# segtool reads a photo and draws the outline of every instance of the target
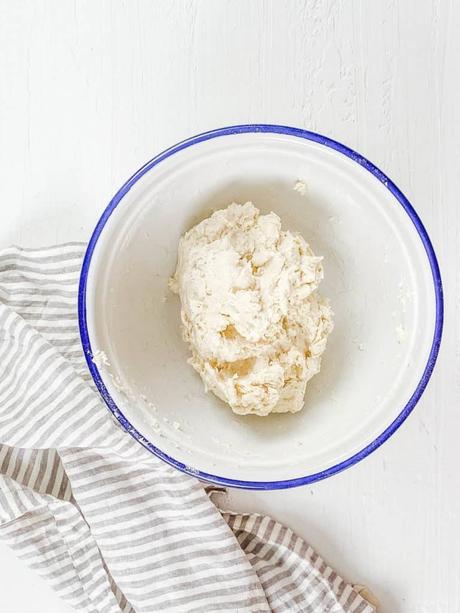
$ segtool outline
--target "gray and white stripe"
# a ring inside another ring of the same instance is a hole
[[[219,513],[199,482],[172,469],[144,449],[115,425],[90,380],[80,346],[76,313],[77,285],[85,245],[71,243],[39,250],[13,247],[0,252],[0,536],[74,608],[90,612],[141,612],[162,611],[195,612],[232,611],[247,612],[286,611],[371,612],[376,609],[347,584],[300,538],[268,517]]]

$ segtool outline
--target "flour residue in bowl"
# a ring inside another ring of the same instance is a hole
[[[170,283],[171,289],[180,295],[183,338],[191,348],[190,363],[200,375],[206,388],[230,405],[235,413],[265,415],[272,413],[297,412],[303,407],[306,384],[319,371],[328,336],[333,329],[332,314],[328,301],[321,297],[317,289],[323,277],[322,258],[316,256],[301,235],[281,229],[281,219],[273,212],[263,215],[251,202],[242,205],[234,203],[224,210],[219,210],[186,233],[180,240],[177,269]]]
[[[92,359],[91,357],[92,361],[96,366],[99,370],[103,366],[105,366],[109,367],[110,363],[106,354],[103,350],[97,349],[93,352]]]

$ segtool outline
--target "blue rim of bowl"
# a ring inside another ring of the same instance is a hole
[[[109,203],[99,220],[90,239],[82,264],[78,297],[78,317],[81,340],[85,358],[94,381],[108,408],[123,428],[150,452],[181,471],[208,482],[224,486],[248,489],[269,490],[288,488],[309,484],[324,479],[344,470],[362,460],[379,447],[399,428],[413,410],[425,389],[433,371],[438,354],[442,336],[444,307],[442,281],[439,267],[433,247],[425,227],[409,201],[394,183],[379,169],[363,156],[337,141],[311,131],[281,125],[263,124],[249,124],[226,127],[209,131],[189,138],[169,148],[153,158],[142,167],[122,186]],[[414,392],[398,416],[375,440],[347,459],[316,473],[292,479],[273,481],[248,481],[223,477],[200,471],[177,460],[163,452],[144,437],[129,421],[120,410],[106,388],[96,365],[92,360],[92,350],[87,326],[86,297],[87,281],[92,257],[98,240],[111,214],[129,191],[144,174],[163,161],[182,150],[213,138],[246,133],[271,133],[292,136],[315,142],[339,152],[357,163],[373,175],[387,188],[409,216],[424,246],[432,272],[436,305],[435,328],[429,356],[423,373]]]

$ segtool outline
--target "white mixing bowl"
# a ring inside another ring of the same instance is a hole
[[[443,314],[441,281],[435,254],[420,219],[398,188],[370,162],[341,144],[317,134],[283,126],[249,125],[218,129],[186,140],[152,159],[123,186],[106,208],[91,238],[82,269],[79,299],[79,318],[82,342],[92,376],[110,410],[123,427],[150,451],[181,470],[215,483],[239,487],[272,489],[300,485],[321,479],[352,465],[383,443],[402,423],[417,403],[431,374],[440,344]],[[180,235],[214,210],[250,200],[265,213],[272,210],[280,215],[284,228],[300,232],[324,260],[325,277],[320,291],[330,299],[335,315],[335,327],[324,356],[321,372],[308,383],[304,410],[298,413],[265,417],[237,416],[211,393],[205,393],[201,379],[187,363],[189,352],[181,337],[179,299],[168,290],[168,277],[174,272]],[[308,186],[305,196],[293,189],[298,179]]]

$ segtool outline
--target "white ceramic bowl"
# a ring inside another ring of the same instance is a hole
[[[240,487],[273,489],[304,484],[329,476],[359,461],[386,440],[407,417],[423,392],[436,360],[442,329],[442,288],[436,257],[420,219],[398,188],[370,162],[341,144],[314,133],[280,126],[250,125],[215,130],[180,143],[151,160],[122,187],[105,210],[90,241],[82,269],[79,302],[79,319],[83,346],[94,381],[107,404],[122,426],[149,450],[180,469],[212,482]],[[215,209],[250,200],[264,212],[278,212],[285,228],[300,232],[324,260],[325,277],[320,291],[329,298],[335,313],[335,329],[329,340],[321,372],[308,385],[304,409],[300,413],[265,417],[237,416],[211,393],[205,393],[201,379],[186,362],[189,352],[180,335],[180,300],[168,291],[168,277],[174,272],[179,237]],[[110,367],[91,359],[96,350],[106,353]],[[301,195],[292,188],[299,178],[307,184],[307,195]]]

